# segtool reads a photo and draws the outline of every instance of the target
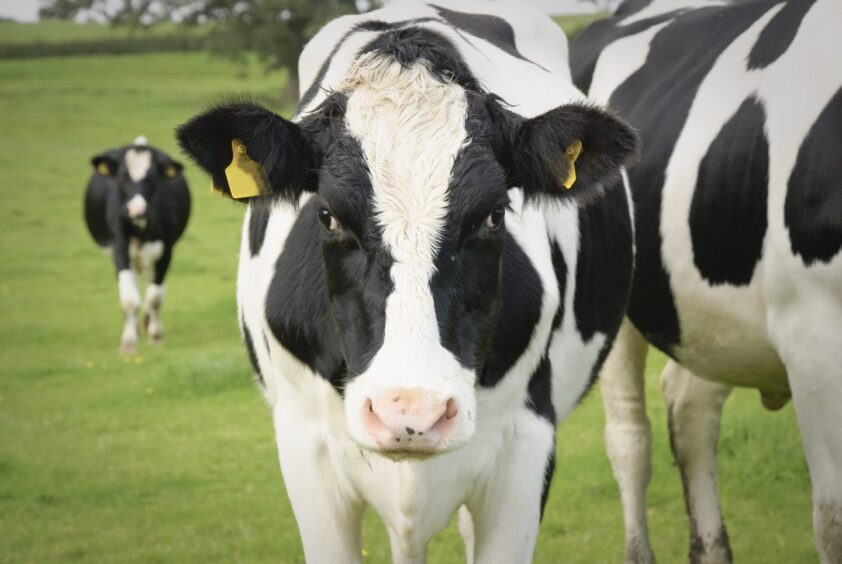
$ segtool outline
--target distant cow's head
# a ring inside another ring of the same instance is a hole
[[[147,206],[154,196],[160,182],[164,179],[172,178],[180,174],[183,168],[182,164],[173,160],[167,155],[148,145],[146,138],[140,135],[130,145],[108,151],[92,158],[91,162],[98,174],[113,179],[115,187],[119,192],[121,207],[121,215],[135,222],[143,221],[146,215]]]
[[[232,139],[241,140],[249,157],[258,163],[271,196],[297,203],[302,191],[313,192],[318,205],[306,221],[319,222],[327,291],[325,297],[347,368],[344,396],[347,427],[353,439],[363,447],[387,453],[421,456],[453,449],[468,441],[475,431],[477,374],[483,367],[500,308],[501,261],[510,188],[519,187],[531,198],[588,199],[614,178],[636,149],[636,136],[623,122],[596,108],[576,104],[563,106],[533,119],[522,118],[453,70],[443,69],[423,59],[408,62],[374,50],[358,58],[343,85],[318,108],[295,124],[253,104],[236,103],[211,109],[178,128],[178,138],[183,148],[210,174],[219,190],[232,192],[224,169],[232,160]],[[583,148],[575,163],[577,181],[570,191],[563,186],[572,171],[564,151],[578,140]]]

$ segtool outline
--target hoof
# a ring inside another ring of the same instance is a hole
[[[137,350],[137,342],[123,342],[120,346],[120,354],[125,355],[134,355]]]
[[[140,329],[142,333],[148,333],[150,321],[150,317],[148,313],[145,313],[142,318],[140,325]]]
[[[163,334],[161,333],[149,333],[148,336],[148,340],[150,344],[157,345],[161,344],[163,340]]]

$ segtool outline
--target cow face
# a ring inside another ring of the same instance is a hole
[[[231,192],[224,169],[232,159],[231,139],[240,139],[262,170],[274,196],[297,202],[301,191],[316,192],[304,211],[313,215],[302,220],[318,224],[326,290],[325,301],[345,363],[344,402],[348,433],[360,446],[398,456],[422,456],[454,449],[468,442],[475,430],[477,373],[482,369],[500,310],[502,258],[509,188],[520,187],[528,198],[588,198],[598,191],[636,150],[636,137],[626,125],[600,110],[578,105],[564,106],[531,120],[506,110],[496,98],[436,74],[423,60],[406,66],[379,54],[362,55],[340,89],[296,125],[252,104],[233,104],[212,109],[177,130],[181,145],[212,177],[218,189]],[[585,148],[576,162],[577,183],[570,192],[562,186],[570,172],[564,150],[578,138]]]
[[[164,180],[175,177],[182,172],[183,166],[163,153],[149,146],[145,137],[141,136],[134,140],[131,145],[103,153],[92,158],[91,162],[98,174],[114,179],[120,203],[120,215],[141,227],[145,224],[148,203],[152,200],[159,184]]]

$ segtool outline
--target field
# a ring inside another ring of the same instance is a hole
[[[121,320],[113,267],[89,239],[82,222],[82,197],[92,155],[144,133],[153,144],[177,155],[171,129],[209,103],[232,94],[246,94],[273,106],[286,79],[282,73],[264,74],[258,64],[236,65],[198,53],[52,58],[0,62],[0,167],[4,172],[0,220],[0,562],[303,562],[297,531],[279,473],[269,412],[255,388],[235,323],[235,273],[243,207],[209,194],[209,180],[193,167],[186,168],[195,204],[189,228],[176,250],[163,313],[168,335],[162,347],[141,346],[137,356],[121,358],[117,352]],[[791,405],[775,415],[763,411],[756,392],[737,391],[727,403],[720,443],[720,488],[735,557],[740,562],[813,562],[809,481]],[[535,562],[617,562],[622,560],[622,520],[617,492],[602,444],[602,405],[596,389],[559,429],[557,470],[535,555]],[[687,560],[687,528],[680,483],[669,452],[665,416],[656,380],[664,357],[651,355],[647,379],[654,436],[654,475],[649,498],[649,516],[655,551],[662,563]],[[365,562],[388,562],[388,540],[376,516],[368,514],[364,532]],[[462,546],[452,526],[430,544],[430,563],[462,561]]]

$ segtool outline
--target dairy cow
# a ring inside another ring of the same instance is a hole
[[[242,334],[262,390],[273,412],[281,468],[308,562],[356,562],[360,560],[360,518],[370,504],[387,525],[395,562],[422,562],[430,536],[445,527],[458,508],[468,554],[480,562],[529,562],[554,466],[555,426],[588,390],[621,322],[630,283],[633,253],[630,205],[619,168],[635,154],[637,137],[622,121],[583,100],[568,75],[566,38],[552,21],[512,3],[462,2],[457,9],[434,4],[391,3],[381,10],[332,21],[313,38],[300,56],[301,102],[290,122],[257,105],[241,102],[212,107],[180,127],[177,135],[184,150],[211,175],[214,187],[229,196],[250,199],[243,229],[237,292]]]
[[[125,354],[135,353],[138,338],[137,316],[141,303],[137,274],[143,274],[149,278],[145,294],[143,325],[151,342],[159,342],[164,335],[160,312],[165,292],[164,281],[172,256],[173,247],[186,228],[190,210],[190,196],[187,184],[182,174],[183,165],[172,159],[162,151],[149,145],[145,137],[140,136],[129,145],[107,151],[92,158],[91,162],[95,170],[90,178],[84,198],[85,220],[90,233],[96,243],[111,253],[118,276],[119,298],[125,317],[120,346],[121,352]]]
[[[671,445],[682,476],[691,527],[691,561],[729,561],[732,554],[717,499],[715,455],[721,409],[733,385],[759,389],[764,407],[777,409],[793,398],[813,488],[813,522],[817,549],[823,563],[842,562],[842,351],[842,80],[839,34],[842,6],[837,0],[761,0],[735,4],[636,0],[624,2],[613,16],[586,29],[570,49],[574,82],[596,101],[609,105],[630,121],[642,136],[642,159],[628,171],[634,201],[637,244],[636,269],[626,322],[603,372],[607,447],[621,491],[625,515],[627,561],[652,561],[645,513],[645,491],[650,475],[650,433],[644,405],[643,370],[648,342],[672,357],[660,378],[668,408]]]

